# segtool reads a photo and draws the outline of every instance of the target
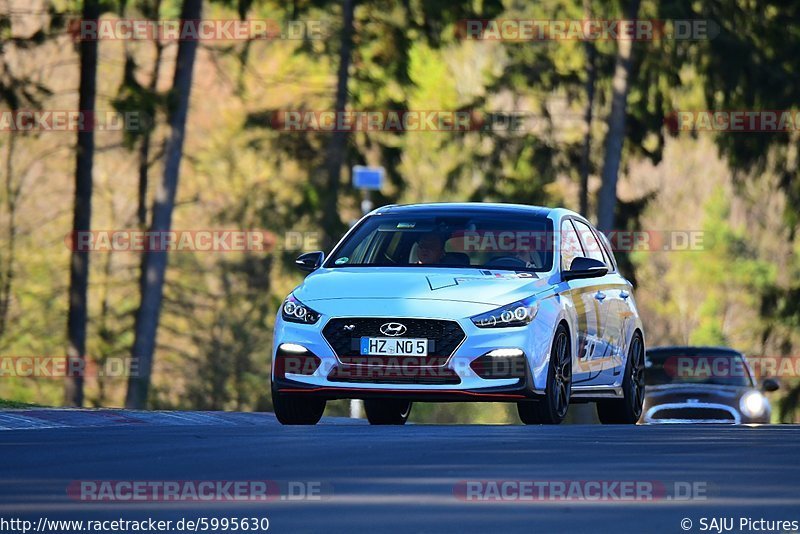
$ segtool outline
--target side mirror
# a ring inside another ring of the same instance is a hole
[[[568,280],[599,277],[604,276],[608,271],[607,265],[599,260],[583,257],[576,257],[573,260],[569,270],[561,272],[564,280]]]
[[[763,391],[768,392],[774,392],[780,388],[780,384],[778,380],[774,378],[765,378],[762,382],[761,387]]]
[[[322,265],[324,258],[324,252],[320,251],[316,251],[303,254],[295,260],[295,265],[301,270],[308,272],[312,272],[317,269]]]

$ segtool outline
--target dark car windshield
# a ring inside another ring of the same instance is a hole
[[[749,368],[743,356],[736,352],[710,351],[706,352],[668,351],[659,350],[647,352],[645,375],[647,385],[653,386],[671,384],[702,384],[751,387],[753,383]]]
[[[364,266],[481,268],[503,270],[543,272],[550,270],[553,258],[553,241],[552,221],[544,217],[532,215],[520,215],[495,212],[466,214],[428,213],[421,214],[377,214],[364,219],[360,224],[335,251],[327,263],[327,267],[343,267]]]

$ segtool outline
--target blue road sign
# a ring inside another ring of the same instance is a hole
[[[385,171],[383,167],[353,166],[352,181],[354,187],[356,188],[368,190],[380,190],[384,181]]]

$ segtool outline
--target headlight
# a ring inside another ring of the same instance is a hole
[[[474,324],[481,328],[497,328],[522,326],[526,325],[532,321],[538,311],[539,303],[532,298],[528,298],[499,308],[470,318]]]
[[[315,324],[321,315],[302,303],[292,295],[289,295],[283,303],[282,306],[282,318],[287,321],[296,323],[309,324]]]
[[[766,412],[767,406],[767,400],[760,392],[754,391],[750,391],[743,395],[740,400],[740,409],[747,417],[760,417]]]

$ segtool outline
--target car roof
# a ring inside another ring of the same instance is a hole
[[[473,202],[449,203],[439,202],[441,203],[427,203],[403,205],[391,205],[378,208],[371,213],[376,214],[404,214],[422,214],[430,212],[453,211],[460,211],[468,213],[491,212],[495,213],[535,215],[544,217],[551,216],[555,217],[563,214],[578,215],[563,208],[553,208],[538,206],[518,204]]]

